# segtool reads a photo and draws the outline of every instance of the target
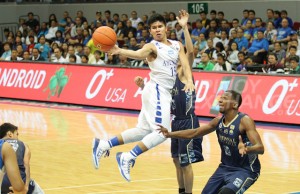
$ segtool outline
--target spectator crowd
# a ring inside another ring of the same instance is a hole
[[[235,18],[229,21],[222,11],[211,10],[209,14],[203,11],[199,14],[199,18],[195,21],[189,22],[189,29],[194,46],[194,58],[193,68],[208,71],[230,71],[276,73],[295,74],[300,74],[299,60],[300,54],[300,49],[298,29],[298,22],[293,22],[286,10],[276,11],[268,9],[265,16],[265,20],[257,16],[254,10],[243,10],[241,19]],[[41,22],[37,20],[32,12],[28,13],[27,18],[20,18],[18,31],[14,33],[8,29],[4,29],[4,39],[0,44],[0,60],[13,61],[39,61],[101,65],[117,65],[141,67],[147,65],[147,61],[132,60],[122,56],[112,56],[97,50],[93,43],[92,34],[99,26],[108,26],[115,30],[119,47],[134,50],[138,50],[151,41],[147,22],[149,15],[143,15],[139,17],[137,11],[132,11],[130,17],[126,14],[111,14],[110,9],[104,12],[96,11],[94,21],[87,21],[83,12],[79,10],[74,18],[66,10],[59,19],[55,14],[49,15],[48,21]],[[176,20],[176,14],[172,12],[164,12],[162,15],[166,18],[167,38],[180,41],[184,44],[183,30]],[[150,14],[156,13],[153,10]]]

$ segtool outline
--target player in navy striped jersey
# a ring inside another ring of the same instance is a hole
[[[170,132],[165,128],[161,126],[159,130],[167,137],[176,138],[193,138],[199,136],[203,136],[212,132],[216,131],[221,151],[221,163],[215,172],[208,181],[202,192],[204,194],[236,194],[234,193],[242,194],[258,179],[260,172],[261,166],[258,158],[258,154],[264,154],[264,147],[260,137],[256,129],[254,121],[249,116],[242,113],[238,110],[242,102],[242,96],[238,93],[232,90],[227,90],[221,97],[219,100],[220,113],[224,114],[217,117],[210,121],[208,125],[203,125],[198,128],[174,132]]]

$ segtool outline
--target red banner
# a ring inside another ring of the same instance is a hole
[[[147,82],[149,70],[145,69],[137,69],[110,67],[46,64],[15,63],[0,62],[0,97],[67,103],[139,110],[141,106],[141,101],[140,97],[141,91],[134,83],[134,77],[140,74]],[[255,120],[273,122],[300,124],[300,94],[299,77],[284,76],[229,74],[194,72],[194,76],[197,96],[196,103],[196,114],[200,116],[215,116],[218,112],[218,98],[226,89],[232,89],[242,93],[243,101],[240,111],[247,113]]]

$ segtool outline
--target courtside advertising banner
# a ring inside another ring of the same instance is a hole
[[[141,109],[141,94],[142,90],[135,85],[134,79],[137,75],[143,77],[146,83],[149,79],[149,69],[142,69],[94,66],[84,66],[64,64],[20,63],[0,62],[0,97],[42,101],[56,102],[107,107],[137,110]],[[271,75],[226,74],[213,72],[193,72],[196,89],[196,114],[199,116],[208,116],[213,117],[219,114],[218,100],[225,90],[235,90],[241,93],[243,98],[243,102],[240,111],[245,112],[257,121],[262,121],[284,123],[300,124],[300,94],[299,77]]]

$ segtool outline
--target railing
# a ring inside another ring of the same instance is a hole
[[[9,31],[11,31],[15,34],[18,29],[18,23],[1,23],[0,26],[0,35],[1,39],[0,40],[4,40],[6,39],[4,35],[4,29],[9,29]]]

